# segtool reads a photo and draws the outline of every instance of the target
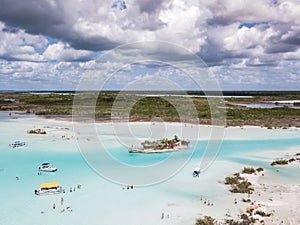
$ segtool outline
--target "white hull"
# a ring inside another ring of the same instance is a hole
[[[56,172],[57,170],[57,168],[49,169],[45,169],[41,168],[40,170],[39,168],[39,171],[44,172]]]
[[[24,142],[16,142],[8,145],[11,147],[14,148],[21,148],[26,146],[26,143]]]
[[[36,190],[35,189],[35,194],[38,195],[49,195],[58,194],[62,193],[62,188],[60,187],[56,189],[40,190],[42,189]]]
[[[39,171],[44,172],[53,172],[57,171],[57,168],[54,166],[49,165],[49,163],[44,163],[40,168],[39,166]]]

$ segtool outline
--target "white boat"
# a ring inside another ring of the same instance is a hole
[[[53,183],[45,183],[41,184],[40,188],[37,190],[35,190],[35,194],[38,195],[45,195],[54,194],[58,194],[62,192],[63,192],[63,190],[59,183],[57,182]]]
[[[26,143],[21,141],[16,141],[13,143],[9,144],[9,146],[13,148],[17,148],[26,146]]]
[[[53,172],[57,171],[57,168],[55,166],[51,166],[50,163],[44,163],[40,166],[42,167],[39,167],[39,171],[46,172]]]

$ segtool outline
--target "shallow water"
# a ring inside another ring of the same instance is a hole
[[[126,185],[119,185],[106,179],[85,161],[79,149],[70,123],[60,121],[42,120],[34,117],[14,119],[8,117],[7,113],[0,113],[0,179],[1,187],[0,224],[9,225],[69,224],[76,225],[88,224],[92,225],[113,224],[193,224],[196,218],[205,213],[219,217],[223,217],[234,197],[227,189],[223,183],[224,177],[240,170],[245,166],[263,167],[276,175],[278,180],[296,182],[300,182],[298,174],[300,168],[282,168],[279,173],[269,166],[275,152],[279,153],[283,150],[290,149],[300,150],[300,137],[300,133],[294,134],[291,139],[285,135],[282,139],[279,131],[264,131],[273,133],[277,135],[277,139],[263,140],[224,140],[217,158],[211,166],[195,180],[191,174],[193,170],[200,163],[207,140],[192,141],[191,145],[197,147],[181,152],[151,155],[136,155],[128,154],[126,146],[113,140],[114,135],[108,125],[97,125],[106,150],[97,152],[100,156],[106,152],[115,160],[124,164],[134,166],[137,170],[143,167],[152,166],[168,161],[170,166],[185,158],[186,164],[175,175],[164,181],[157,184],[144,187],[137,187],[127,190]],[[43,182],[60,182],[66,190],[66,194],[47,196],[34,196],[34,191]],[[44,173],[39,177],[37,168],[44,162],[49,162],[58,167],[58,171],[54,173]],[[121,177],[131,175],[107,162],[102,161],[104,167]],[[11,149],[8,145],[15,140],[27,141],[28,147]],[[28,135],[27,131],[33,128],[45,128],[48,135]],[[201,195],[214,202],[215,206],[211,207],[204,206],[199,199]],[[146,129],[145,124],[139,124],[139,132]],[[92,147],[93,139],[86,142],[88,147]],[[262,155],[258,153],[272,151],[270,155]],[[60,197],[64,197],[64,205],[60,205]],[[167,134],[171,137],[172,127]],[[69,192],[69,189],[75,187],[75,191]],[[82,185],[81,189],[76,188],[78,184]],[[55,202],[56,209],[51,209]],[[164,211],[164,219],[160,218]]]
[[[282,108],[286,107],[296,109],[300,109],[300,107],[299,106],[295,106],[292,104],[287,104],[289,103],[284,104],[266,103],[246,103],[248,104],[236,103],[238,104],[233,104],[239,106],[244,106],[248,108],[261,108],[265,109],[278,108]]]

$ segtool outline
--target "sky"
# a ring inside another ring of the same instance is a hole
[[[173,62],[186,61],[177,56],[182,54],[173,50],[161,52],[164,46],[178,46],[185,51],[200,58],[205,64],[222,90],[300,90],[300,0],[294,0],[126,0],[126,9],[121,8],[121,1],[116,3],[118,7],[112,7],[116,0],[0,0],[0,90],[76,90],[85,73],[92,71],[103,77],[107,77],[108,71],[119,69],[106,83],[106,89],[121,89],[138,80],[162,77],[167,80],[177,81],[184,89],[197,89],[180,68],[174,67]],[[144,58],[147,54],[156,60],[166,64],[136,62],[142,49]],[[130,43],[148,43],[148,41],[160,43],[154,49],[145,52],[141,47]],[[116,52],[121,54],[125,61],[101,57],[106,54],[115,55]],[[115,51],[120,47],[130,44],[130,48],[123,51]]]

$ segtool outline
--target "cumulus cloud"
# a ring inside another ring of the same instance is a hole
[[[22,30],[16,29],[12,30],[6,29],[5,25],[0,22],[0,40],[1,38],[0,47],[0,58],[6,58],[10,60],[22,60],[37,61],[41,60],[41,56],[37,53],[38,49],[45,47],[49,43],[45,37],[38,35],[32,35],[28,34]]]
[[[107,0],[99,1],[83,1],[79,0],[73,1],[66,1],[50,0],[37,3],[35,0],[22,1],[14,0],[1,0],[0,16],[0,20],[11,26],[23,28],[29,33],[34,34],[43,34],[70,44],[73,48],[88,50],[107,50],[124,43],[145,40],[151,40],[156,39],[179,43],[183,42],[189,46],[199,49],[199,43],[203,42],[201,34],[196,26],[196,22],[198,18],[202,13],[201,7],[193,1],[189,0],[183,1],[178,0],[172,1],[161,0],[151,1],[141,1],[135,0],[128,2],[128,8],[122,12],[111,8],[112,1]]]
[[[34,70],[42,74],[45,69],[56,74],[51,68],[46,66],[49,61],[58,65],[60,61],[65,62],[64,66],[73,68],[73,61],[82,61],[85,67],[93,64],[93,57],[123,44],[144,41],[164,41],[179,45],[200,56],[214,71],[227,88],[231,81],[233,89],[238,86],[235,81],[243,82],[249,86],[257,87],[259,81],[266,85],[266,79],[271,79],[286,80],[289,74],[294,74],[290,78],[298,78],[298,65],[294,62],[299,60],[300,38],[300,4],[298,0],[235,0],[198,0],[134,0],[126,1],[127,9],[122,11],[117,8],[111,8],[113,1],[109,0],[96,1],[92,0],[67,0],[63,1],[55,0],[36,1],[32,0],[0,0],[0,58],[20,66],[22,62],[41,62]],[[156,56],[157,60],[171,59],[174,61],[182,59],[182,55],[171,50],[163,50]],[[136,59],[138,53],[135,49],[127,49],[118,56]],[[2,68],[2,73],[6,74],[13,70],[18,71],[17,67],[5,65],[9,68]],[[273,77],[268,77],[267,73],[277,74]]]
[[[1,89],[4,90],[74,90],[80,78],[81,73],[83,72],[78,65],[78,63],[68,62],[62,62],[55,64],[43,62],[13,61],[0,61],[0,72],[1,76],[0,79]]]
[[[43,56],[45,60],[54,61],[81,61],[90,60],[92,57],[93,53],[89,51],[83,50],[75,50],[71,48],[70,47],[70,46],[61,42],[59,42],[48,46],[46,50],[44,51]]]
[[[69,44],[60,42],[56,43],[49,43],[48,39],[42,35],[34,35],[26,33],[23,29],[18,29],[5,26],[4,24],[0,22],[0,37],[1,41],[0,46],[0,57],[7,60],[28,61],[38,62],[49,61],[83,61],[90,60],[93,56],[93,52],[85,50],[78,50],[71,48]]]

